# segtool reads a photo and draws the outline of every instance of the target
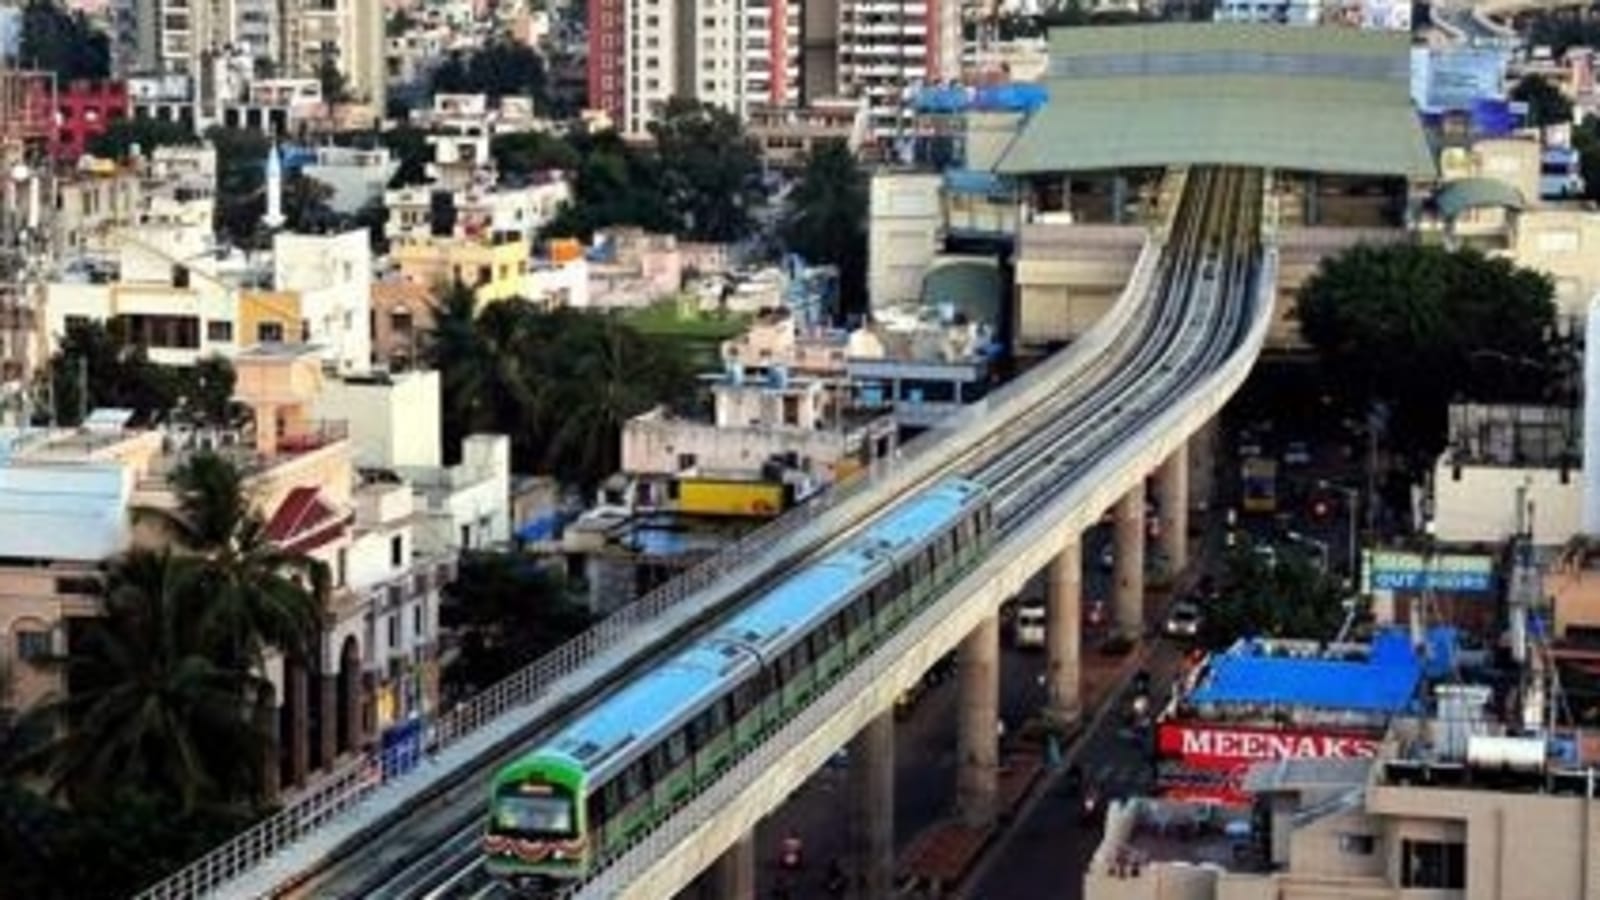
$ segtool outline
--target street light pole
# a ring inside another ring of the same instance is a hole
[[[1358,552],[1356,535],[1357,531],[1357,510],[1360,500],[1360,492],[1356,488],[1320,479],[1317,483],[1320,488],[1339,491],[1345,499],[1347,507],[1347,528],[1349,577],[1353,585],[1358,575]]]

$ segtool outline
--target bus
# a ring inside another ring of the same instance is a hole
[[[1252,457],[1244,461],[1242,468],[1243,498],[1243,510],[1249,513],[1274,513],[1277,508],[1277,474],[1278,464],[1276,460],[1263,457]]]

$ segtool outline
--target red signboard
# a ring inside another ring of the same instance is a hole
[[[1285,729],[1213,724],[1189,721],[1168,721],[1159,723],[1157,731],[1157,755],[1161,762],[1162,793],[1234,803],[1246,801],[1241,782],[1252,763],[1290,758],[1370,758],[1376,756],[1381,738],[1378,734],[1331,730]]]

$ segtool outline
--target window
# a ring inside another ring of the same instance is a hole
[[[471,548],[471,528],[470,524],[464,524],[460,526],[460,548],[465,549]]]
[[[1350,855],[1371,856],[1375,851],[1375,839],[1373,835],[1363,834],[1344,833],[1339,835],[1339,847],[1341,852]]]
[[[207,341],[212,342],[233,342],[233,323],[225,320],[207,320]]]
[[[19,631],[17,635],[17,656],[21,659],[27,661],[41,660],[51,655],[51,646],[50,633],[46,631]]]
[[[283,339],[283,327],[281,323],[273,322],[262,322],[257,324],[256,335],[257,341],[261,343],[281,343]]]
[[[402,535],[396,535],[391,538],[390,546],[391,566],[395,568],[399,568],[403,566],[404,558],[404,541]]]
[[[392,649],[398,647],[400,642],[399,629],[399,616],[395,615],[386,617],[387,627],[388,647]]]
[[[688,756],[688,737],[686,731],[680,730],[669,738],[666,745],[666,761],[668,766],[675,768]]]
[[[1464,844],[1457,842],[1403,840],[1402,844],[1401,873],[1401,888],[1443,889],[1465,890],[1465,861]]]
[[[423,620],[423,608],[421,603],[413,607],[413,634],[420,638],[423,634],[424,629]]]
[[[311,338],[311,330],[309,321],[303,318],[300,322],[300,341],[303,343],[309,342]]]

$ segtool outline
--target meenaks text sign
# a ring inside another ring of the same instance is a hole
[[[1365,554],[1364,574],[1367,593],[1378,590],[1412,592],[1430,590],[1462,594],[1491,594],[1494,589],[1494,567],[1492,558],[1484,555],[1439,554],[1428,557],[1414,553],[1374,551]]]
[[[1168,721],[1160,724],[1157,737],[1158,755],[1165,758],[1182,760],[1186,765],[1209,768],[1230,768],[1255,762],[1294,758],[1370,758],[1378,755],[1379,737],[1345,732],[1212,726],[1197,723]]]

